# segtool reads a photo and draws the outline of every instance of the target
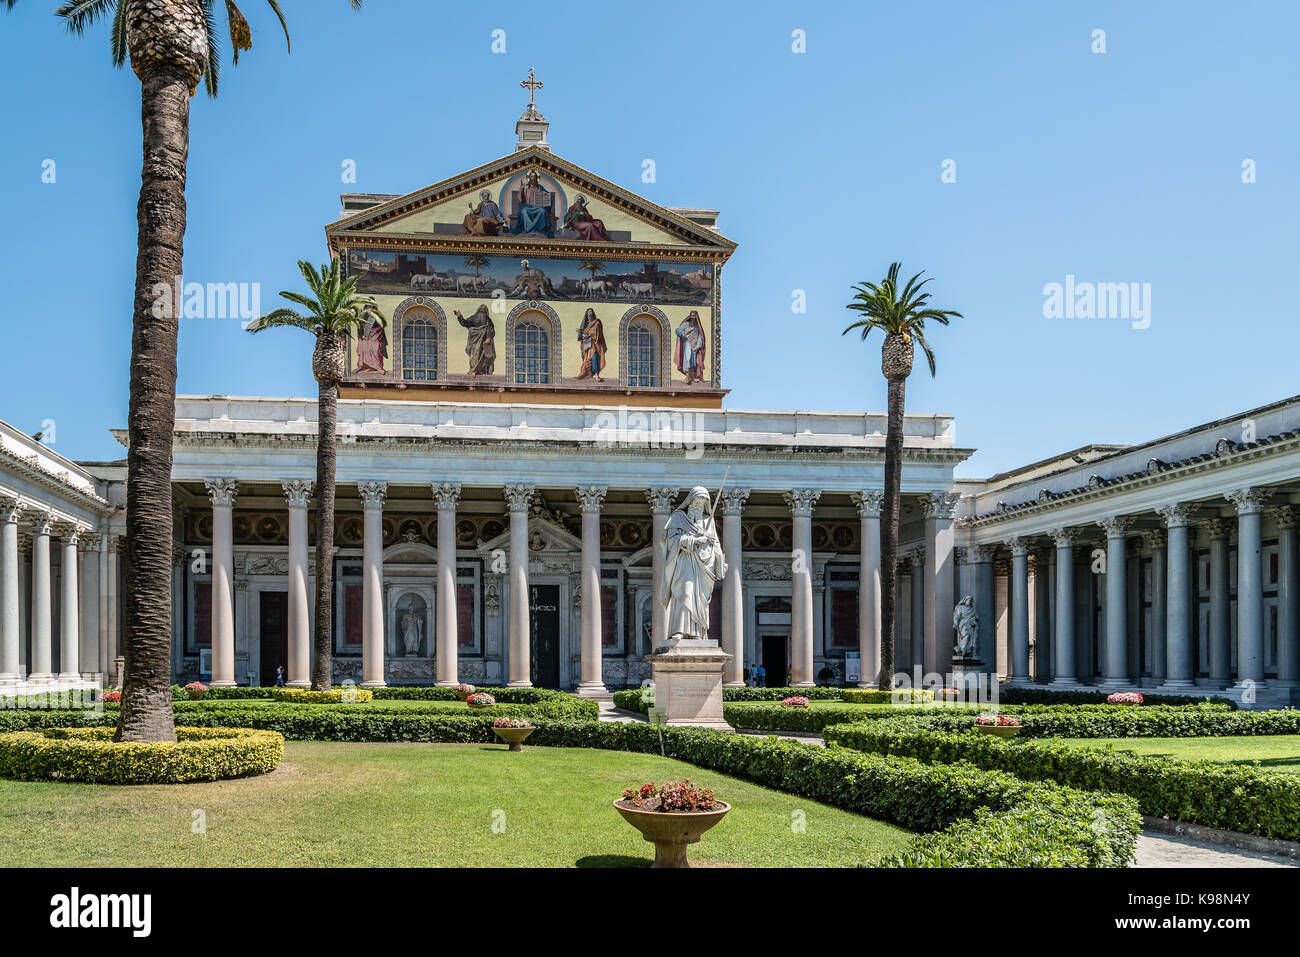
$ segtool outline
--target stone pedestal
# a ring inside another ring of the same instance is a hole
[[[723,719],[722,696],[724,668],[733,656],[723,651],[718,641],[680,638],[670,640],[657,647],[654,653],[645,657],[651,666],[655,689],[655,707],[666,711],[666,724],[710,727],[729,730],[730,726]]]
[[[952,687],[961,692],[963,701],[977,701],[982,700],[982,693],[987,677],[983,663],[980,659],[970,657],[966,658],[954,657],[951,662],[951,673]]]

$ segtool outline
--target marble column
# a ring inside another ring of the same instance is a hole
[[[1105,643],[1102,667],[1102,687],[1117,690],[1129,687],[1127,644],[1128,621],[1127,566],[1127,532],[1134,519],[1129,516],[1112,516],[1096,522],[1106,534],[1105,611]]]
[[[288,509],[288,569],[287,622],[288,654],[286,682],[289,686],[310,688],[312,615],[309,602],[308,521],[308,509],[314,483],[303,480],[282,480],[282,488]],[[263,683],[267,681],[268,663],[263,662]]]
[[[232,687],[236,685],[234,669],[235,641],[234,608],[233,507],[239,485],[234,479],[218,478],[204,480],[212,503],[213,518],[211,576],[211,625],[212,687]]]
[[[110,668],[110,655],[108,621],[109,617],[109,584],[108,557],[110,549],[110,535],[105,533],[97,536],[96,547],[98,555],[97,567],[99,600],[98,605],[98,652],[96,668],[100,676],[101,683],[106,687]]]
[[[1264,488],[1240,488],[1227,493],[1225,497],[1236,507],[1238,514],[1237,568],[1238,572],[1237,595],[1238,624],[1237,633],[1238,651],[1237,682],[1236,687],[1240,688],[1252,681],[1256,690],[1264,685],[1264,626],[1262,548],[1262,510],[1270,491]]]
[[[1203,523],[1209,537],[1210,581],[1209,630],[1208,638],[1209,656],[1209,681],[1212,686],[1222,688],[1230,684],[1231,658],[1229,537],[1232,528],[1228,522],[1216,518]]]
[[[529,511],[535,492],[535,485],[513,484],[505,486],[504,493],[508,506],[510,529],[509,582],[510,602],[508,621],[508,645],[509,663],[507,687],[531,687],[531,647],[530,602],[528,572],[529,547],[528,542]]]
[[[968,549],[970,583],[979,625],[975,657],[982,662],[982,670],[996,674],[997,668],[996,650],[997,622],[995,570],[994,565],[998,550],[996,544],[975,545]]]
[[[459,683],[458,670],[458,607],[456,581],[457,567],[456,544],[456,509],[462,488],[461,483],[445,483],[433,484],[432,492],[437,505],[437,615],[436,687],[453,687]]]
[[[926,549],[920,548],[903,557],[908,570],[910,594],[910,626],[909,630],[910,662],[913,672],[919,667],[923,673],[926,669],[926,617],[925,612],[926,590],[924,581],[926,564]]]
[[[600,510],[609,488],[603,486],[580,486],[575,491],[581,510],[581,643],[580,682],[577,692],[580,696],[591,698],[606,698],[610,696],[603,683],[600,528]]]
[[[730,488],[723,492],[720,504],[723,517],[722,543],[727,569],[723,582],[721,617],[721,645],[724,652],[733,656],[724,666],[724,686],[744,687],[744,626],[742,585],[743,577],[743,543],[741,518],[744,505],[750,494],[750,488]]]
[[[358,483],[358,492],[363,504],[363,584],[362,607],[362,687],[386,687],[385,670],[386,641],[384,615],[382,510],[387,491],[387,482],[370,480]]]
[[[1166,536],[1164,529],[1152,529],[1142,533],[1143,541],[1151,556],[1150,628],[1147,636],[1146,659],[1151,683],[1158,686],[1165,680],[1167,661],[1166,638],[1167,594],[1167,564]]]
[[[884,492],[878,489],[851,493],[851,499],[857,508],[860,519],[859,594],[859,620],[860,688],[877,688],[882,666],[880,645],[881,627],[881,567],[879,518]],[[897,662],[890,660],[891,676]]]
[[[24,505],[19,499],[12,497],[0,498],[0,685],[16,683],[22,679],[20,660],[20,609],[18,524]]]
[[[925,605],[925,662],[927,672],[946,675],[950,671],[955,642],[952,623],[954,603],[953,521],[959,497],[957,493],[936,491],[921,500],[926,540],[924,585]]]
[[[1029,596],[1029,554],[1031,546],[1026,538],[1014,537],[1005,542],[1012,555],[1011,578],[1009,584],[1011,610],[1010,623],[1011,669],[1010,681],[1016,683],[1029,683],[1029,635],[1030,619]]]
[[[29,682],[34,683],[47,683],[53,680],[52,582],[50,540],[55,519],[51,512],[37,512],[33,517],[31,563],[31,603],[30,608],[31,650]]]
[[[1300,557],[1297,524],[1300,519],[1300,511],[1291,506],[1284,506],[1273,511],[1278,531],[1278,561],[1277,688],[1300,688]]]
[[[821,489],[797,488],[782,494],[791,511],[793,524],[791,567],[792,601],[791,638],[792,653],[791,670],[791,685],[795,687],[810,687],[814,685],[814,612],[812,578],[813,570],[811,516],[821,493]]]
[[[1079,685],[1076,674],[1074,576],[1074,543],[1078,535],[1078,528],[1058,527],[1046,533],[1053,539],[1056,548],[1055,643],[1053,658],[1054,671],[1052,685],[1056,687],[1073,688]]]
[[[82,526],[75,524],[64,524],[60,530],[62,553],[60,620],[60,672],[58,676],[60,683],[78,682],[81,678],[80,658],[80,586],[78,541],[84,530]]]
[[[1052,572],[1053,548],[1040,548],[1034,552],[1035,644],[1034,681],[1038,683],[1050,682],[1053,675],[1053,651],[1054,647],[1052,599],[1053,595]]]
[[[122,665],[123,661],[119,618],[121,603],[121,586],[120,569],[126,545],[124,536],[110,533],[108,557],[109,580],[108,627],[108,651],[111,675],[116,688],[121,688],[123,683]]]
[[[1189,551],[1189,522],[1198,507],[1184,502],[1158,507],[1156,511],[1165,523],[1167,531],[1166,646],[1166,675],[1162,688],[1177,691],[1194,687],[1190,598],[1191,574]]]
[[[663,645],[667,638],[667,610],[663,605],[664,556],[661,544],[666,526],[679,490],[677,487],[655,487],[644,491],[651,510],[652,581],[651,586],[651,651]],[[728,562],[732,556],[727,555]]]

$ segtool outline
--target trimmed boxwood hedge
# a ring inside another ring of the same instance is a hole
[[[935,700],[935,694],[932,690],[920,688],[899,688],[892,691],[883,691],[879,689],[844,689],[840,699],[849,704],[876,704],[929,702]]]
[[[1105,704],[1109,693],[1104,691],[1065,691],[1019,686],[1000,689],[999,700],[1002,704]],[[1158,705],[1188,705],[1209,702],[1221,704],[1230,709],[1237,709],[1236,703],[1227,697],[1208,695],[1171,695],[1142,692],[1147,703],[1139,707]]]
[[[1088,790],[1106,790],[1135,797],[1145,814],[1275,838],[1300,840],[1300,778],[1247,767],[1226,766],[1206,761],[1192,761],[1133,755],[1112,749],[1074,747],[1051,741],[1022,741],[977,734],[898,729],[885,721],[828,727],[826,743],[887,756],[903,756],[938,765],[964,761],[984,769],[1008,772],[1026,780],[1047,781]]]
[[[74,781],[103,784],[157,784],[220,780],[265,773],[274,769],[283,758],[284,736],[272,731],[243,728],[176,727],[177,742],[141,743],[121,743],[112,741],[112,727],[85,727],[81,728],[49,728],[0,734],[0,777],[28,780]]]
[[[374,696],[372,689],[349,686],[341,688],[335,688],[329,691],[324,691],[293,687],[277,687],[271,689],[270,699],[277,701],[298,704],[335,704],[339,703],[360,704],[370,702]]]
[[[1045,783],[1030,783],[1004,773],[980,771],[969,765],[939,766],[863,753],[696,728],[654,728],[644,724],[539,720],[529,743],[537,746],[602,748],[664,755],[920,831],[949,830],[919,838],[907,852],[879,862],[891,866],[1125,866],[1131,861],[1140,824],[1136,803],[1124,796],[1086,793]],[[216,708],[197,702],[176,706],[188,723],[213,728],[258,726],[297,740],[338,741],[419,741],[469,743],[494,741],[491,710],[458,716],[443,712],[389,711],[346,705],[265,705],[240,707],[235,701]],[[114,713],[25,712],[14,716],[114,724]],[[97,733],[110,736],[111,727]]]

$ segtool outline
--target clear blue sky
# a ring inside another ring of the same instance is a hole
[[[878,340],[841,339],[852,282],[881,277],[892,259],[932,275],[936,302],[966,315],[930,337],[940,357],[935,381],[920,363],[908,386],[908,410],[956,414],[958,443],[980,449],[960,474],[982,476],[1093,441],[1135,442],[1297,393],[1300,195],[1300,6],[1290,2],[760,3],[542,3],[453,4],[373,0],[357,15],[341,0],[283,0],[294,40],[291,56],[261,0],[244,0],[256,44],[235,69],[226,61],[219,100],[193,99],[185,268],[186,280],[261,283],[268,309],[280,288],[298,288],[295,259],[325,260],[323,226],[337,216],[340,191],[408,192],[509,152],[525,96],[518,84],[532,65],[546,86],[538,95],[556,153],[665,205],[719,207],[721,231],[741,245],[724,274],[724,381],[732,408],[883,410]],[[0,385],[0,417],[32,432],[55,419],[58,451],[80,460],[121,456],[107,429],[125,425],[140,148],[138,80],[110,66],[106,25],[80,38],[66,36],[49,0],[24,0],[0,21],[0,87],[6,90],[0,159],[12,352]],[[182,322],[179,390],[196,393],[314,395],[307,336],[286,330],[252,338],[233,320]],[[1151,283],[1151,328],[1137,330],[1122,319],[1044,319],[1043,287],[1070,274],[1080,281]],[[357,184],[340,183],[343,160],[357,161]],[[643,159],[656,160],[657,183],[640,183]],[[806,290],[807,313],[791,313],[792,290]],[[506,54],[491,53],[492,30],[506,30]],[[1242,184],[1241,162],[1255,160],[1258,182]],[[56,160],[56,183],[41,183],[43,160]],[[807,53],[791,52],[793,30],[805,30]],[[957,182],[940,182],[944,160],[956,161]],[[1092,53],[1092,30],[1105,30],[1106,53]]]

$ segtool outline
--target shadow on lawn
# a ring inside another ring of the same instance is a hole
[[[577,868],[649,868],[652,862],[651,858],[641,858],[622,855],[593,855],[580,858],[574,863]]]

